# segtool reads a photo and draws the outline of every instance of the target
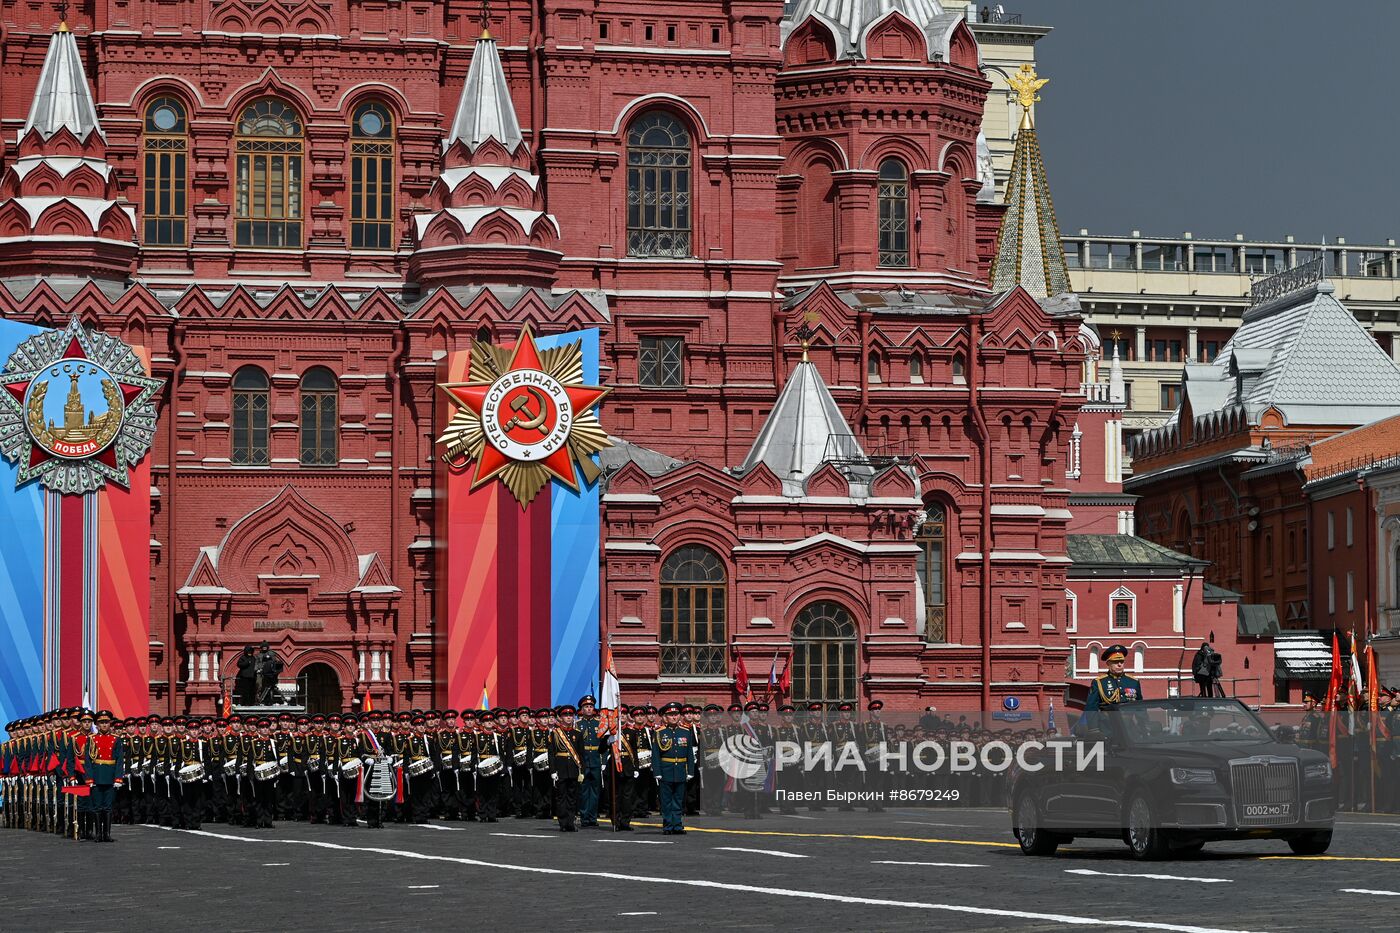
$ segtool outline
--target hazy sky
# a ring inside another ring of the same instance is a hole
[[[1178,235],[1187,229],[1198,237],[1280,238],[1289,232],[1301,239],[1342,236],[1352,243],[1380,243],[1400,236],[1400,72],[1394,52],[1400,37],[1400,0],[1001,0],[1006,11],[1055,28],[1036,45],[1041,72],[1051,79],[1037,108],[1039,134],[1060,224],[1069,233],[1085,227],[1098,234]]]

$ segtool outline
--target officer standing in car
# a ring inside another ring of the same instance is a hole
[[[1117,708],[1121,703],[1137,701],[1143,699],[1141,683],[1124,673],[1128,649],[1120,643],[1104,649],[1099,657],[1107,666],[1108,672],[1094,680],[1090,686],[1082,720],[1086,729],[1100,729],[1099,712]]]

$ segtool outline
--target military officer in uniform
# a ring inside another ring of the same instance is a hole
[[[112,733],[114,717],[109,711],[103,710],[96,714],[97,733],[85,743],[83,772],[89,791],[88,817],[93,821],[92,838],[97,842],[114,842],[111,836],[112,812],[115,790],[123,784],[125,772],[125,739]]]
[[[1123,703],[1142,700],[1142,685],[1135,679],[1126,675],[1124,671],[1128,650],[1124,645],[1111,645],[1100,653],[1101,660],[1107,665],[1108,672],[1100,676],[1090,686],[1082,721],[1084,730],[1100,729],[1100,712],[1114,709]]]
[[[584,828],[597,826],[602,784],[602,770],[601,741],[598,735],[599,721],[597,717],[596,700],[592,695],[584,695],[578,702],[579,717],[577,726],[582,738],[582,749],[583,779],[579,787],[579,825]]]
[[[664,834],[683,834],[684,796],[687,781],[693,776],[696,766],[694,737],[689,727],[681,723],[682,705],[671,701],[662,708],[663,726],[655,731],[653,767],[658,783],[658,794]]]
[[[558,722],[551,730],[547,744],[550,755],[550,766],[555,789],[556,814],[561,832],[577,832],[576,822],[579,799],[579,786],[584,777],[582,734],[573,724],[575,708],[566,704],[556,710]]]

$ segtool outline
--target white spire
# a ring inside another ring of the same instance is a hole
[[[83,68],[75,37],[64,22],[53,35],[44,61],[31,108],[19,138],[37,129],[46,140],[65,126],[81,141],[94,131],[105,140]]]
[[[1126,393],[1117,340],[1113,341],[1113,354],[1110,367],[1109,384],[1109,400],[1113,403],[1123,404],[1126,400]]]
[[[459,140],[463,141],[472,152],[489,138],[494,138],[513,154],[523,139],[495,42],[488,31],[484,30],[477,41],[464,88],[444,148]]]

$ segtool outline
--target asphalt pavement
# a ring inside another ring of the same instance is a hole
[[[569,931],[796,930],[1049,930],[1309,931],[1392,929],[1400,900],[1400,817],[1342,815],[1332,849],[1323,857],[1294,857],[1283,842],[1214,843],[1199,855],[1156,863],[1135,863],[1121,843],[1078,841],[1051,858],[1026,858],[1014,844],[1005,810],[910,808],[883,812],[771,814],[759,819],[689,817],[685,836],[663,836],[654,821],[641,820],[634,833],[614,833],[604,827],[565,835],[539,820],[389,826],[381,829],[283,824],[266,831],[209,824],[197,833],[141,826],[115,826],[116,844],[75,843],[28,832],[0,829],[0,931],[307,931],[565,930]]]

